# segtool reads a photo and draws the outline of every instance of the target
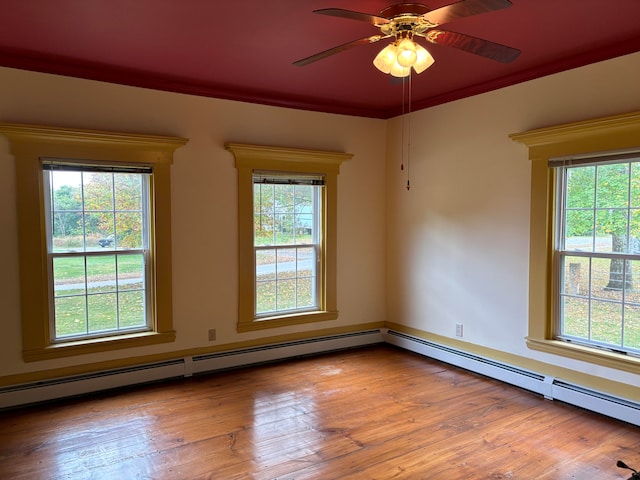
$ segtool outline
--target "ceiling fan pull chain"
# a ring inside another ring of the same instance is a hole
[[[412,99],[411,95],[412,89],[412,75],[411,70],[408,76],[408,97],[407,130],[408,128],[407,135],[407,184],[406,186],[407,190],[410,190],[410,167],[411,145],[411,105]]]
[[[402,77],[402,104],[401,113],[402,117],[401,124],[401,163],[400,170],[404,172],[404,143],[405,121],[405,91],[406,79]]]

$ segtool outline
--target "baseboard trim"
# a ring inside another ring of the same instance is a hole
[[[106,390],[211,372],[304,356],[383,343],[382,335],[380,329],[375,329],[283,342],[208,354],[197,355],[163,361],[56,378],[10,386],[0,388],[0,409],[22,406],[60,398],[77,396]]]
[[[467,352],[401,332],[387,329],[383,334],[385,342],[422,355],[531,391],[541,395],[550,400],[558,400],[576,406],[635,425],[640,426],[640,403],[585,387],[554,377],[549,376]]]
[[[636,425],[640,426],[640,403],[635,401],[592,389],[558,378],[546,375],[469,352],[392,329],[375,329],[331,335],[198,355],[122,368],[45,380],[0,388],[0,409],[12,408],[50,400],[93,393],[116,388],[202,374],[230,369],[353,348],[385,343],[507,383],[539,394],[550,400],[558,400]]]

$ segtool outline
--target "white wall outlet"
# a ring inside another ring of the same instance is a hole
[[[209,329],[208,332],[208,340],[211,341],[215,341],[216,339],[216,329]]]
[[[456,336],[459,337],[463,337],[463,324],[456,324]]]

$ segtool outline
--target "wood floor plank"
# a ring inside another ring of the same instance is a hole
[[[615,468],[616,459],[640,468],[640,428],[542,397],[482,376],[388,346],[375,346],[139,387],[0,412],[0,479],[57,480],[89,479],[224,480],[430,479],[627,479],[630,472]]]

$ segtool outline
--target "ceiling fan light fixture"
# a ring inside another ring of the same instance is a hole
[[[428,51],[428,50],[416,43],[416,56],[417,54],[416,62],[412,65],[416,73],[419,74],[431,66],[435,61],[433,57]]]
[[[386,74],[389,74],[392,68],[396,62],[397,53],[397,49],[395,43],[391,43],[381,50],[375,58],[373,62],[374,65],[377,69]]]
[[[427,50],[419,44],[408,38],[403,39],[392,43],[383,48],[374,59],[373,63],[376,68],[383,73],[398,77],[405,77],[409,75],[412,67],[416,73],[421,73],[433,64],[435,60]]]
[[[389,71],[390,75],[401,78],[409,76],[409,75],[411,71],[411,67],[404,67],[401,65],[396,61]]]
[[[412,40],[408,38],[404,38],[398,43],[397,50],[397,61],[401,66],[406,67],[410,67],[414,65],[417,59],[417,55],[416,50],[417,45]]]

